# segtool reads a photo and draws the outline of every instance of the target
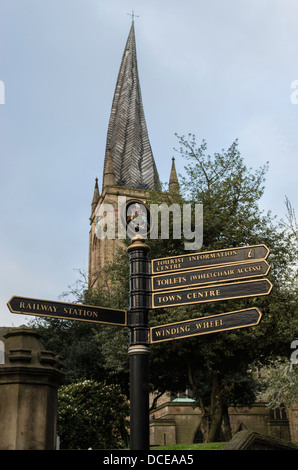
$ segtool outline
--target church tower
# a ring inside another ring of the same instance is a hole
[[[137,61],[134,22],[132,22],[121,63],[113,99],[107,134],[104,165],[101,194],[100,194],[97,177],[95,185],[91,208],[89,244],[89,271],[88,276],[90,288],[98,283],[103,284],[103,269],[107,263],[113,260],[117,252],[117,248],[122,241],[117,238],[109,238],[99,239],[96,234],[97,215],[102,204],[112,204],[114,208],[115,219],[117,222],[119,196],[125,196],[127,200],[136,199],[145,203],[148,198],[150,190],[160,190],[161,186],[149,139],[143,108],[138,72]],[[177,191],[178,181],[172,166],[171,179],[173,183],[172,188]]]

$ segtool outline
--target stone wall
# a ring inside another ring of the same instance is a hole
[[[291,438],[293,442],[298,442],[298,403],[294,403],[289,409],[288,411],[290,430]]]
[[[162,404],[158,406],[150,413],[150,445],[163,445],[167,441],[167,445],[174,444],[193,443],[197,432],[200,428],[201,414],[199,408],[194,408],[193,403],[189,399],[184,400],[170,401],[170,395],[165,395],[162,400]],[[270,414],[270,410],[264,403],[258,403],[251,407],[233,407],[229,408],[230,422],[233,436],[241,430],[247,430],[290,441],[295,441],[290,432],[289,422],[287,419],[279,420],[272,420]]]

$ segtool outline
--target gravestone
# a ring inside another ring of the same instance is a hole
[[[246,430],[244,430],[237,433],[222,450],[298,450],[298,446],[288,441],[270,436]]]

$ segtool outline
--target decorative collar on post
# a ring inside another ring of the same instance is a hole
[[[139,235],[136,235],[136,236],[132,238],[132,243],[127,249],[128,252],[135,249],[142,249],[148,251],[150,250],[150,247],[145,243],[145,239]]]

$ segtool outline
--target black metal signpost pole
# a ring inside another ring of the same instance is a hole
[[[130,346],[128,351],[130,362],[130,450],[149,450],[149,395],[148,374],[149,338],[148,315],[150,295],[149,286],[149,269],[148,254],[149,248],[141,237],[135,237],[128,249],[130,265],[130,309],[128,313],[128,325],[130,328]]]

